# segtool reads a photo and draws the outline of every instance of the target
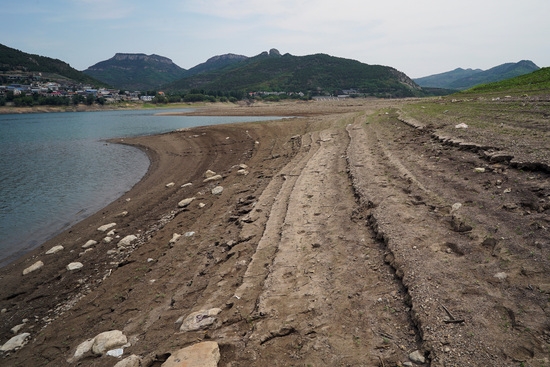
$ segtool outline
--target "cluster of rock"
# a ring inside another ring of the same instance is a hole
[[[105,224],[96,229],[105,236],[98,240],[90,239],[81,246],[82,250],[77,256],[81,257],[95,249],[99,243],[108,244],[119,238],[115,248],[107,251],[108,255],[119,260],[128,256],[138,244],[135,242],[146,241],[155,232],[175,217],[175,215],[186,208],[195,201],[197,197],[189,197],[178,202],[178,209],[163,217],[150,229],[142,235],[129,234],[121,238],[116,233],[117,224],[113,222]],[[117,357],[123,356],[123,349],[130,345],[126,337],[121,331],[111,330],[97,335],[93,338],[79,344],[69,362],[76,362],[85,358],[106,355]],[[186,360],[185,366],[217,366],[220,357],[217,342],[204,342],[180,350],[174,353],[162,366],[168,367],[183,366],[180,361]],[[179,328],[180,332],[193,331],[204,329],[215,323],[217,315],[222,311],[218,308],[204,309],[179,318],[176,322]],[[23,347],[31,339],[31,334],[27,332],[16,334],[25,326],[25,322],[12,328],[12,332],[16,335],[0,347],[0,352],[7,353],[15,351]],[[223,180],[223,176],[211,170],[207,170],[204,174],[203,183],[213,183],[217,185],[210,189],[211,194],[215,196],[221,195],[225,189],[218,182]],[[116,367],[125,367],[140,366],[142,361],[141,357],[132,355],[117,363]],[[23,270],[23,276],[37,271],[45,266],[45,261],[39,260]],[[66,265],[66,271],[75,272],[83,268],[84,264],[79,261],[73,261]],[[174,233],[169,245],[176,243],[180,237],[191,237],[196,234],[192,230],[182,234]],[[51,256],[65,250],[64,246],[56,245],[45,252],[45,256]],[[237,175],[245,176],[249,174],[248,167],[244,164],[237,165]],[[73,297],[75,302],[82,298],[85,294],[78,294]],[[166,184],[167,189],[175,186],[174,181]],[[124,217],[129,213],[125,211],[114,217]],[[180,188],[192,187],[192,183],[185,183]],[[201,202],[197,207],[202,208],[207,205]],[[104,278],[110,275],[112,271],[108,271]],[[197,362],[189,363],[194,358]],[[49,322],[54,321],[48,318]]]

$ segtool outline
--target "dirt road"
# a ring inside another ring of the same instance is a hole
[[[411,101],[354,101],[317,106],[309,104],[278,105],[289,115],[309,116],[275,122],[209,127],[126,141],[148,149],[154,163],[151,173],[127,195],[27,257],[1,271],[2,343],[10,337],[9,329],[27,317],[23,330],[31,334],[28,345],[3,357],[4,362],[12,366],[49,365],[113,366],[119,360],[108,356],[85,358],[69,364],[78,344],[106,330],[121,330],[130,340],[123,355],[139,354],[143,366],[160,366],[173,351],[205,340],[216,341],[220,349],[219,366],[434,366],[547,366],[550,335],[548,307],[550,287],[550,238],[549,234],[550,182],[548,172],[515,170],[505,163],[492,161],[477,149],[467,145],[458,146],[438,137],[438,130],[416,120],[416,127],[404,122],[402,106]],[[132,246],[108,253],[113,246],[103,243],[97,226],[117,221],[116,235],[135,234],[138,239]],[[198,330],[184,330],[187,315],[201,311],[200,321],[207,318],[207,310],[216,310],[208,325]],[[68,273],[62,265],[79,257],[86,266],[78,273]],[[53,262],[42,253],[56,243],[67,247]],[[44,268],[23,277],[20,272],[38,259],[46,259]],[[79,248],[88,239],[99,240],[93,251],[78,257]],[[205,183],[203,173],[209,169],[223,177]],[[277,109],[266,105],[254,113],[277,115]],[[191,204],[181,208],[177,202],[193,197]],[[220,194],[211,193],[216,186],[224,187]],[[174,232],[183,236],[171,242]]]

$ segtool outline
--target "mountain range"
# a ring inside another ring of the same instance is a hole
[[[303,56],[283,55],[275,48],[252,57],[233,54],[215,56],[188,70],[183,69],[164,56],[135,53],[118,53],[110,59],[99,62],[81,72],[60,60],[26,53],[0,44],[0,70],[6,83],[8,73],[47,73],[49,79],[62,78],[99,87],[108,86],[125,90],[155,91],[160,90],[179,93],[224,92],[238,91],[243,92],[302,92],[312,94],[354,93],[380,97],[397,97],[424,96],[436,93],[446,94],[481,84],[503,80],[532,72],[540,68],[529,60],[499,65],[488,70],[458,68],[451,71],[412,80],[405,74],[389,66],[371,65],[354,60],[319,54]]]
[[[516,63],[507,63],[499,65],[487,70],[475,69],[466,69],[458,68],[447,72],[414,79],[417,84],[422,87],[441,88],[445,89],[460,90],[468,89],[477,85],[495,82],[526,74],[530,73],[539,69],[539,67],[529,60],[523,60]]]

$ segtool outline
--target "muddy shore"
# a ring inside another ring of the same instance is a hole
[[[216,341],[220,352],[219,366],[400,366],[412,364],[431,366],[487,366],[550,365],[550,275],[550,180],[544,157],[538,166],[518,167],[474,143],[479,132],[458,130],[406,115],[407,105],[417,101],[344,100],[340,101],[212,106],[192,113],[210,115],[275,115],[291,117],[280,121],[199,127],[155,136],[125,139],[123,143],[141,147],[151,159],[149,172],[133,189],[97,213],[50,240],[31,253],[0,270],[0,345],[20,333],[30,333],[23,348],[2,354],[0,364],[8,366],[114,366],[120,358],[90,353],[75,360],[77,346],[103,332],[119,329],[127,338],[122,358],[137,355],[142,366],[161,366],[174,351],[206,341]],[[182,320],[194,312],[219,309],[210,324],[195,330],[182,330]],[[491,144],[501,152],[510,143],[495,136]],[[23,276],[23,270],[41,260],[44,266]],[[517,135],[515,144],[529,142],[530,134]],[[537,130],[538,138],[548,142],[546,130]],[[50,255],[45,252],[60,244],[64,249]],[[208,169],[220,176],[205,182]],[[67,271],[68,264],[78,262],[84,267]],[[110,223],[117,223],[103,233],[97,228]],[[533,147],[539,160],[545,147]],[[461,144],[451,139],[460,134]]]

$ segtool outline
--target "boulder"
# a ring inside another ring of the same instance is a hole
[[[190,197],[192,198],[188,198],[184,199],[178,203],[178,206],[181,208],[187,207],[191,202],[195,200],[195,197]]]
[[[217,367],[220,359],[220,353],[218,344],[213,341],[208,341],[206,342],[202,342],[179,350],[173,353],[160,367]]]
[[[213,188],[211,192],[214,195],[220,195],[223,191],[224,190],[222,186],[217,186]]]
[[[86,249],[97,244],[97,241],[93,240],[88,240],[85,244],[81,246],[82,248]]]
[[[30,333],[23,333],[13,337],[0,347],[0,351],[3,352],[8,352],[13,351],[19,349],[24,346],[27,342],[30,336]]]
[[[104,232],[116,226],[116,223],[111,223],[103,225],[96,229],[99,231]]]
[[[69,271],[73,271],[81,269],[83,266],[83,264],[79,262],[72,262],[66,266],[66,269]]]
[[[61,245],[57,245],[48,250],[45,254],[49,255],[50,254],[54,254],[63,250],[64,250],[64,247]]]
[[[44,265],[45,264],[41,261],[37,261],[32,265],[28,267],[23,270],[23,275],[26,275],[39,269],[43,267]]]
[[[131,245],[131,243],[137,239],[137,236],[133,235],[128,235],[126,236],[118,242],[118,247],[125,247]]]
[[[222,310],[219,308],[213,308],[211,309],[194,312],[187,316],[182,322],[180,329],[183,332],[188,331],[192,331],[204,329],[213,324],[216,320],[215,316],[219,314]]]

